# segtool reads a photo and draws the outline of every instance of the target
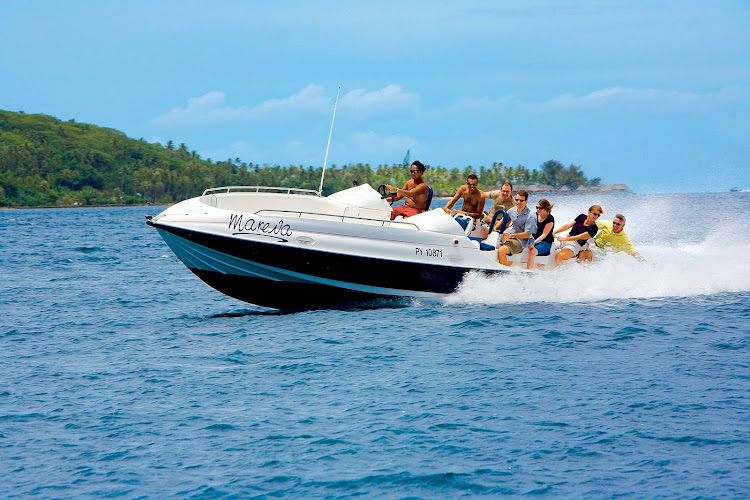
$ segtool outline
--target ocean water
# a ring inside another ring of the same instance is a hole
[[[458,292],[440,301],[415,301],[362,309],[279,313],[239,302],[210,289],[178,262],[154,230],[146,226],[142,215],[159,213],[160,207],[0,210],[0,498],[122,497],[127,498],[365,497],[370,498],[538,497],[547,498],[749,498],[750,484],[750,235],[736,232],[750,216],[749,193],[710,193],[687,195],[572,195],[550,198],[559,225],[598,202],[611,216],[620,211],[628,216],[627,232],[647,261],[644,265],[622,254],[529,276],[519,273],[493,278],[470,276]]]

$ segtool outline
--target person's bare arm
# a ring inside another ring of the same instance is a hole
[[[453,198],[449,201],[444,210],[446,213],[450,214],[454,211],[451,210],[457,201],[461,198],[463,190],[463,186],[460,186]]]
[[[408,196],[403,194],[399,195],[399,191],[404,192],[404,191],[408,191],[408,182],[407,182],[402,189],[400,189],[392,185],[388,184],[386,186],[389,192],[395,192],[396,196],[395,197],[391,197],[391,203],[398,201]]]
[[[550,232],[551,231],[554,224],[553,222],[548,222],[545,226],[543,231],[539,238],[534,240],[533,244],[536,244],[544,240]]]
[[[575,223],[575,221],[571,221],[571,222],[564,225],[555,230],[553,234],[555,235],[559,233],[563,232],[571,228]]]
[[[387,187],[389,191],[395,191],[397,195],[396,201],[406,197],[414,197],[422,193],[421,192],[428,190],[428,186],[426,183],[422,183],[410,189],[406,183],[403,188],[399,189],[389,184],[388,183]]]

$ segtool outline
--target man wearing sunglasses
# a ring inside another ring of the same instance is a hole
[[[482,216],[484,204],[484,198],[481,191],[478,188],[478,179],[475,174],[471,174],[467,178],[466,184],[459,187],[455,195],[448,203],[443,210],[450,215],[459,214],[464,214],[468,215],[476,220]],[[462,210],[455,210],[451,209],[460,198],[463,198]]]
[[[620,214],[616,214],[612,221],[606,220],[597,220],[596,224],[599,230],[595,240],[597,248],[607,249],[611,249],[615,252],[625,252],[640,261],[646,260],[634,249],[629,237],[624,230],[626,219],[624,215]]]
[[[391,220],[400,215],[405,218],[411,216],[416,215],[425,211],[429,194],[429,187],[422,177],[426,167],[419,161],[414,161],[410,167],[410,173],[411,179],[407,181],[401,190],[389,184],[386,185],[389,192],[396,192],[396,198],[388,198],[390,203],[406,198],[404,205],[393,207],[390,217]]]
[[[519,190],[516,194],[514,200],[516,205],[507,212],[511,222],[504,232],[501,236],[503,243],[498,249],[498,262],[503,265],[509,266],[508,255],[514,255],[522,252],[537,229],[537,217],[531,214],[530,210],[527,206],[528,192],[524,190]]]

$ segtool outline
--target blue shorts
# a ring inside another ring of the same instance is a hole
[[[542,241],[534,245],[534,247],[537,251],[539,256],[544,256],[549,255],[551,248],[551,243],[546,241]]]

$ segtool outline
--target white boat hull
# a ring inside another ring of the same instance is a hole
[[[206,195],[179,203],[149,221],[181,261],[202,280],[223,293],[254,304],[281,309],[293,309],[322,307],[377,298],[439,297],[454,291],[468,271],[502,272],[508,269],[494,262],[494,255],[479,251],[458,225],[441,210],[432,211],[398,222],[387,220],[391,209],[370,186],[360,186],[325,198],[287,194],[232,192]]]

